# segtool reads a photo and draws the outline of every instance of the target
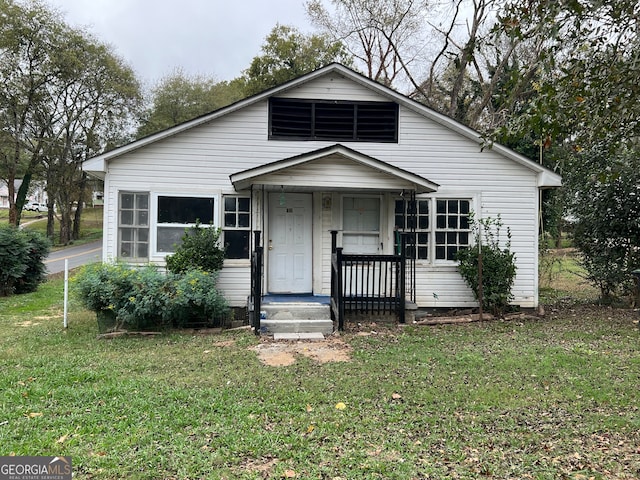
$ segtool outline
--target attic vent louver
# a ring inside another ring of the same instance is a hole
[[[354,102],[271,98],[269,106],[269,138],[276,140],[311,140],[377,142],[398,142],[398,105],[391,102]]]

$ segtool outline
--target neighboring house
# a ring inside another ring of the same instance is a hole
[[[27,196],[27,201],[46,204],[47,198],[43,182],[33,182],[32,180],[30,187],[31,194]],[[0,208],[9,208],[9,199],[8,186],[5,180],[0,180]],[[22,183],[21,178],[14,181],[15,191],[17,191]]]
[[[481,217],[498,217],[511,229],[511,247],[518,263],[512,302],[526,308],[538,306],[538,252],[539,198],[541,189],[561,186],[560,176],[499,144],[486,149],[479,133],[341,65],[333,64],[214,112],[121,147],[84,162],[84,171],[104,179],[104,260],[162,264],[186,228],[197,222],[221,226],[228,251],[218,282],[232,306],[245,306],[250,288],[250,253],[254,247],[254,231],[261,231],[265,254],[263,292],[326,295],[330,293],[331,230],[338,230],[338,243],[347,253],[394,253],[397,230],[410,230],[414,244],[408,249],[415,262],[415,300],[419,307],[457,307],[477,305],[471,292],[456,269],[455,252],[472,244],[468,213]],[[415,195],[415,213],[409,206]]]

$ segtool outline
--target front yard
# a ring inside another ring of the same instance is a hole
[[[71,455],[75,479],[264,479],[425,479],[430,478],[559,479],[634,479],[640,477],[640,339],[637,312],[561,302],[548,307],[545,319],[502,321],[436,327],[416,326],[362,325],[322,345],[341,352],[325,358],[308,354],[314,347],[297,343],[289,352],[295,361],[276,366],[264,365],[259,354],[274,345],[245,329],[210,335],[176,331],[153,337],[127,337],[98,341],[95,316],[72,305],[68,331],[62,329],[62,283],[52,280],[33,294],[0,299],[0,455]]]

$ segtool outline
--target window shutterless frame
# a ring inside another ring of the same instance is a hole
[[[222,202],[223,214],[222,224],[223,232],[223,240],[225,247],[225,259],[249,259],[250,255],[250,237],[251,215],[251,198],[248,196],[225,195]]]
[[[134,262],[145,262],[149,260],[150,248],[149,250],[150,230],[150,194],[147,192],[119,191],[118,194],[118,219],[117,258]]]
[[[468,198],[453,196],[445,197],[417,197],[414,202],[409,199],[395,199],[394,212],[394,231],[410,233],[407,237],[407,255],[421,262],[427,262],[431,264],[455,262],[455,253],[462,248],[468,248],[472,242],[471,228],[469,217],[474,202],[472,198]],[[394,238],[394,242],[397,246],[398,239]]]
[[[219,216],[219,202],[220,196],[216,194],[200,193],[195,192],[191,194],[173,193],[164,193],[156,192],[151,195],[151,235],[152,255],[157,256],[165,256],[174,252],[176,245],[180,244],[183,235],[188,228],[195,226],[198,221],[203,228],[220,227]]]

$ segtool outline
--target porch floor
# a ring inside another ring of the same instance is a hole
[[[263,296],[262,304],[293,303],[300,304],[315,303],[313,304],[330,305],[330,296],[326,295],[300,294],[268,294]]]

